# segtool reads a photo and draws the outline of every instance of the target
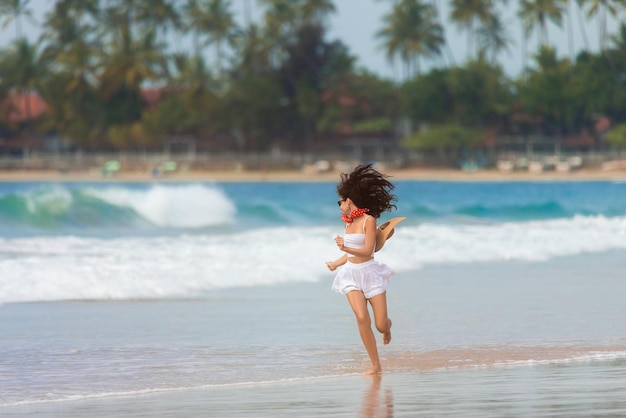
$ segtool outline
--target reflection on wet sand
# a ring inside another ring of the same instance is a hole
[[[597,345],[581,346],[577,345],[503,346],[489,345],[474,347],[450,348],[420,352],[406,351],[398,351],[387,356],[385,360],[385,370],[389,372],[400,372],[423,371],[442,369],[457,369],[481,367],[492,367],[509,366],[519,364],[538,364],[557,363],[579,361],[616,359],[626,357],[626,345],[619,344],[611,345]]]
[[[558,363],[581,362],[592,360],[601,360],[622,359],[626,358],[626,346],[623,339],[614,344],[602,345],[511,345],[507,346],[499,345],[491,345],[460,347],[451,347],[442,349],[418,351],[398,349],[394,351],[388,351],[383,359],[384,373],[419,372],[446,369],[456,369],[487,368],[528,364],[553,364]],[[360,360],[349,364],[335,365],[327,369],[332,372],[356,374],[363,370],[365,362]]]
[[[373,380],[371,384],[363,393],[362,407],[358,416],[361,418],[390,418],[394,416],[394,407],[392,391],[390,387],[385,388],[381,394],[381,385],[382,375],[367,376]]]

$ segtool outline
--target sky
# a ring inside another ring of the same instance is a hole
[[[391,64],[386,57],[385,53],[375,35],[381,28],[383,16],[389,12],[392,2],[383,0],[334,0],[338,11],[330,17],[328,40],[339,39],[348,46],[352,54],[357,57],[357,65],[365,68],[385,78],[398,79],[404,75],[400,63]],[[504,52],[498,58],[506,73],[512,77],[520,76],[523,65],[523,53],[522,28],[516,16],[519,1],[511,0],[507,9],[501,11],[503,21],[509,30],[508,36],[514,43],[509,52]],[[449,0],[436,0],[442,17],[447,43],[454,64],[461,65],[466,61],[469,55],[467,49],[467,35],[448,21],[449,11],[448,6]],[[561,28],[549,23],[549,39],[556,47],[558,55],[564,58],[570,55],[565,27]],[[232,10],[243,25],[245,17],[245,3],[252,5],[252,18],[259,19],[261,12],[256,0],[232,0]],[[585,28],[592,53],[599,50],[598,20],[585,21]],[[54,4],[54,0],[31,0],[30,5],[36,20],[40,25],[45,14]],[[0,47],[4,47],[14,38],[15,28],[12,23],[8,26],[0,29]],[[40,33],[37,25],[26,21],[23,24],[23,32],[34,41]],[[576,22],[573,38],[575,54],[584,48],[582,33]],[[611,19],[607,25],[609,33],[616,33],[619,23],[617,19]],[[538,48],[536,36],[532,36],[528,43],[529,53]],[[577,7],[574,3],[570,7],[574,21],[577,22]],[[441,60],[439,63],[424,63],[422,69],[426,71],[434,65],[443,65]],[[619,17],[626,21],[626,16]]]
[[[390,78],[402,76],[399,63],[394,66],[387,60],[385,52],[380,48],[380,41],[375,38],[375,33],[381,29],[383,16],[389,12],[391,2],[379,0],[339,0],[335,1],[338,11],[331,21],[331,35],[344,41],[359,58],[359,62],[365,67]],[[506,73],[511,76],[520,75],[523,65],[523,55],[522,26],[517,17],[518,1],[511,0],[507,9],[501,10],[503,23],[508,27],[508,35],[514,44],[508,53],[504,52],[498,58]],[[467,60],[468,56],[467,32],[460,31],[448,18],[450,11],[448,7],[449,0],[436,0],[444,25],[445,35],[455,64],[461,64]],[[549,41],[554,44],[560,57],[568,57],[570,53],[568,43],[567,30],[550,23],[548,27]],[[599,32],[597,19],[584,22],[591,52],[599,51]],[[574,24],[573,48],[576,53],[584,49],[584,41],[580,27]],[[613,18],[607,25],[609,33],[616,33],[620,23]],[[529,52],[537,50],[537,36],[532,34],[528,44]],[[570,9],[576,23],[577,6],[571,5]],[[621,17],[626,21],[626,15]]]

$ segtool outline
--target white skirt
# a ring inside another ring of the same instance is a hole
[[[367,299],[383,293],[387,290],[389,280],[394,273],[392,269],[385,264],[373,259],[366,262],[360,263],[354,263],[347,261],[339,270],[332,284],[332,290],[344,295],[353,290],[362,291]]]

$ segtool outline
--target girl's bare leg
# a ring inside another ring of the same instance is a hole
[[[392,321],[388,317],[386,297],[386,293],[382,293],[373,297],[369,301],[371,306],[374,314],[375,325],[377,329],[383,336],[383,342],[386,346],[391,340],[391,331]]]
[[[356,318],[360,335],[373,367],[367,372],[364,374],[376,374],[382,371],[379,360],[375,337],[371,327],[371,321],[365,297],[361,291],[351,291],[347,293],[347,298],[354,313]]]

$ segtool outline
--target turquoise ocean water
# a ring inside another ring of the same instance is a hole
[[[351,396],[354,380],[368,364],[349,308],[343,297],[330,291],[332,276],[323,263],[339,256],[331,237],[342,232],[334,183],[133,183],[99,182],[95,183],[0,183],[0,413],[54,416],[86,413],[110,417],[121,398],[156,397],[184,417],[194,412],[174,407],[176,396],[188,399],[199,391],[218,416],[286,416],[319,416],[307,388],[321,381]],[[550,411],[572,416],[572,411],[612,415],[626,414],[626,310],[626,182],[459,182],[397,181],[398,210],[381,217],[407,216],[377,258],[396,270],[388,295],[390,315],[394,321],[393,342],[380,350],[385,372],[380,393],[392,392],[375,416],[403,416],[447,414],[473,416],[550,415]],[[372,386],[361,382],[353,406],[346,399],[326,416],[358,416]],[[272,414],[252,413],[260,404],[253,398],[231,411],[226,403],[240,392],[269,394]],[[551,396],[538,396],[535,388],[550,387],[550,382],[559,382]],[[495,405],[496,387],[503,391]]]

